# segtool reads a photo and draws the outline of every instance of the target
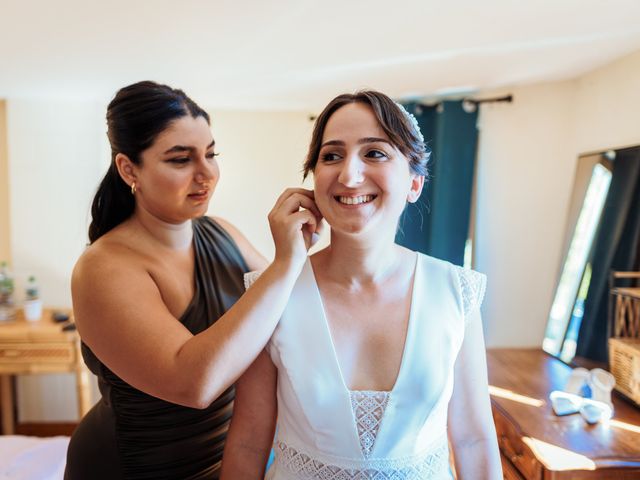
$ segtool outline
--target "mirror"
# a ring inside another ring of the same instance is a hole
[[[578,335],[584,310],[584,305],[591,278],[590,256],[594,245],[594,241],[612,179],[612,162],[615,158],[615,151],[579,156],[570,204],[560,274],[547,323],[543,345],[545,351],[568,363],[575,357]]]
[[[637,270],[640,253],[640,195],[640,146],[625,148],[579,156],[571,198],[561,264],[555,293],[549,314],[542,349],[570,364],[576,355],[597,362],[607,362],[609,279],[611,270],[624,271]]]

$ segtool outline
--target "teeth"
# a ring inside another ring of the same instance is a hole
[[[352,197],[342,196],[338,196],[338,201],[343,204],[354,205],[358,204],[367,203],[373,200],[374,196],[372,195],[361,195],[363,196]]]

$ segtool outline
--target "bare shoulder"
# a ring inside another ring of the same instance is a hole
[[[75,316],[81,333],[86,324],[86,319],[91,319],[92,324],[104,315],[112,314],[114,309],[122,308],[122,303],[132,295],[137,295],[141,298],[146,298],[149,303],[160,296],[158,288],[149,272],[149,261],[148,256],[130,246],[116,235],[107,234],[86,249],[77,262],[73,270],[71,282],[72,297]]]
[[[263,270],[268,265],[268,261],[266,259],[251,243],[242,233],[238,228],[226,220],[219,217],[212,217],[231,237],[238,247],[250,270]]]
[[[129,272],[143,270],[143,261],[140,255],[136,251],[129,247],[124,243],[115,239],[102,238],[85,249],[73,268],[72,282],[83,280],[106,280],[115,272]]]

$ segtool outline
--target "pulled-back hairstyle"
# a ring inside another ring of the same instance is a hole
[[[348,104],[357,103],[362,103],[371,107],[376,118],[381,127],[392,143],[408,159],[411,172],[428,177],[428,171],[427,166],[431,152],[423,140],[421,135],[405,111],[389,97],[383,93],[371,90],[364,90],[351,94],[342,94],[336,97],[330,102],[316,119],[307,155],[303,169],[304,178],[315,169],[317,163],[325,128],[331,116],[340,108]]]
[[[150,81],[142,81],[120,89],[108,106],[106,116],[108,129],[107,134],[111,149],[111,164],[99,186],[92,203],[91,211],[92,219],[89,229],[89,239],[92,243],[131,216],[135,208],[135,200],[129,187],[119,175],[115,162],[116,154],[123,153],[136,165],[141,165],[141,153],[152,145],[158,135],[162,132],[174,121],[190,114],[193,118],[202,117],[210,124],[210,116],[182,91]]]

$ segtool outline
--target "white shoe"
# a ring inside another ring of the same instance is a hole
[[[591,424],[591,425],[601,421],[608,421],[613,415],[613,409],[606,403],[590,399],[584,399],[582,406],[580,408],[580,413],[587,423]]]
[[[589,374],[588,383],[592,393],[591,398],[593,400],[607,404],[610,408],[611,412],[613,412],[613,406],[611,398],[611,394],[612,390],[615,385],[615,377],[609,372],[600,368],[596,368],[591,370]]]
[[[572,414],[579,412],[584,400],[583,397],[562,391],[552,391],[549,395],[552,407],[556,415],[560,416]]]
[[[565,392],[576,395],[580,395],[582,391],[583,386],[587,383],[590,373],[586,368],[579,367],[573,369],[569,378],[563,390]]]

